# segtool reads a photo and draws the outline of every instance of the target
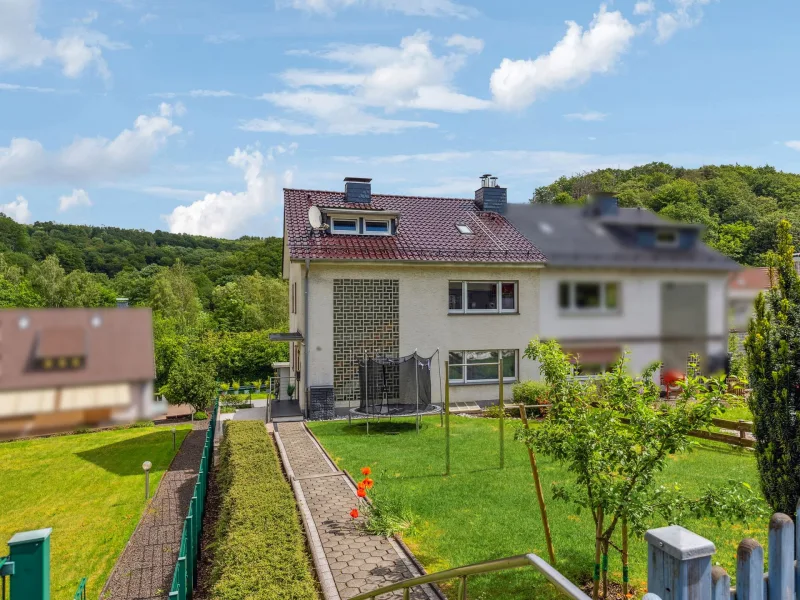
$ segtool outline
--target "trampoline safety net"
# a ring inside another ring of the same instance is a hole
[[[361,414],[395,416],[428,412],[436,408],[431,405],[431,359],[415,354],[397,358],[387,357],[377,357],[363,360],[359,362],[360,405],[356,412]]]

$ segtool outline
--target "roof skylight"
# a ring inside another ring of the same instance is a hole
[[[473,233],[473,232],[470,228],[470,227],[464,224],[456,224],[458,231],[462,234],[468,235]]]

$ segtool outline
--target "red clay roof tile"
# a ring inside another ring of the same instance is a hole
[[[544,263],[545,256],[500,214],[480,211],[471,199],[416,197],[373,194],[370,204],[357,204],[344,202],[344,192],[284,189],[284,206],[287,242],[291,259],[334,259],[514,263]],[[386,210],[400,212],[398,232],[393,236],[333,235],[326,231],[315,231],[309,226],[308,209],[313,205],[323,208],[350,208],[360,210]],[[470,235],[460,234],[456,228],[456,224],[467,224],[474,233]]]

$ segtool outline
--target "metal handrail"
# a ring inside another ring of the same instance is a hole
[[[534,568],[541,573],[560,591],[575,600],[590,600],[588,596],[553,567],[534,553],[505,558],[492,560],[421,576],[389,585],[353,597],[349,600],[368,600],[384,594],[399,590],[404,590],[404,598],[408,598],[410,588],[457,578],[461,580],[459,588],[459,598],[466,598],[466,576],[530,566]]]

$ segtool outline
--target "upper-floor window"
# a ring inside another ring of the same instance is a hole
[[[655,243],[656,247],[669,248],[677,247],[679,243],[679,236],[677,230],[667,229],[656,231],[655,238]]]
[[[449,281],[449,293],[448,312],[453,313],[473,313],[477,314],[494,313],[517,313],[517,282],[489,281]]]
[[[342,217],[332,217],[330,221],[330,231],[334,234],[363,235],[392,235],[392,221],[389,219],[383,219],[364,217],[356,217],[344,216]]]
[[[563,311],[590,312],[614,312],[619,310],[619,284],[615,282],[560,282],[559,287],[559,308]]]
[[[357,234],[359,231],[359,220],[356,219],[335,218],[331,220],[331,232],[337,234],[341,233],[348,234]]]

